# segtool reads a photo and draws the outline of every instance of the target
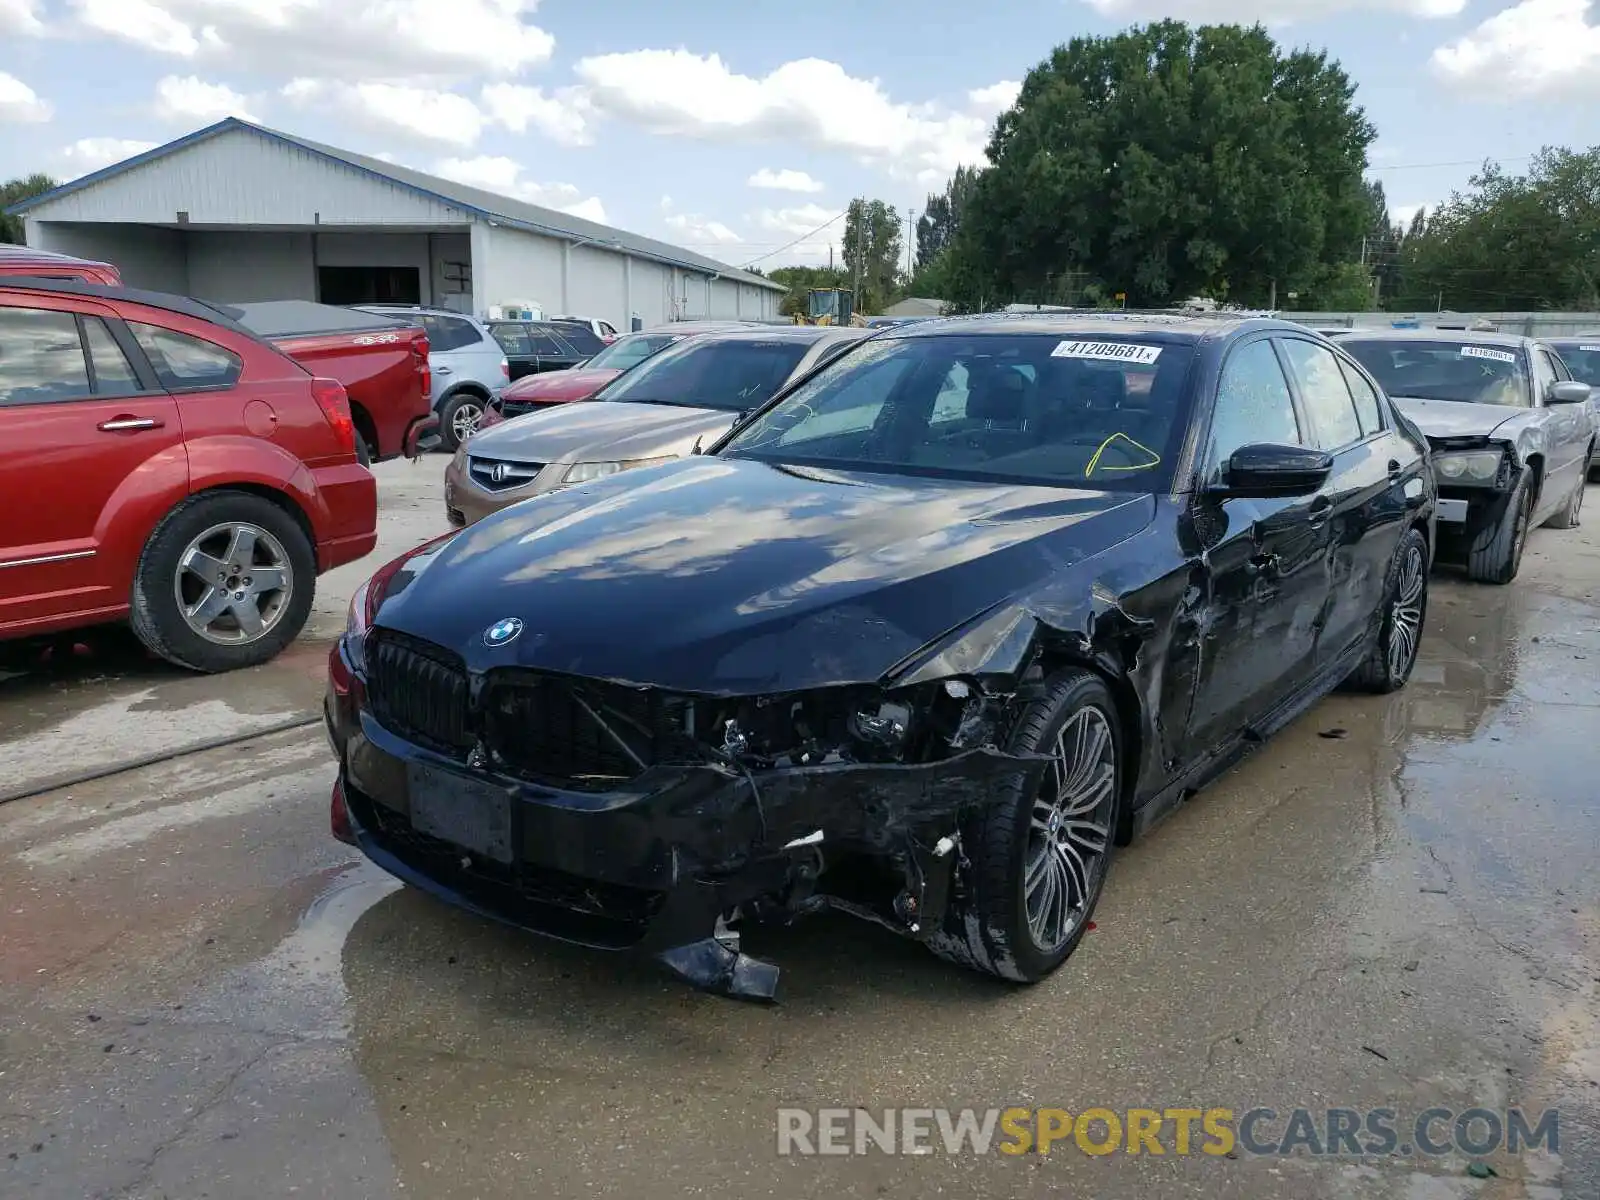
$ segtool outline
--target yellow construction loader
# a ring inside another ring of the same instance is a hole
[[[825,326],[834,325],[864,326],[868,323],[864,315],[854,312],[853,293],[845,289],[813,289],[808,294],[808,311],[804,314],[797,314],[794,319],[796,324]]]

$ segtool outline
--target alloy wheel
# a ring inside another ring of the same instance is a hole
[[[212,526],[191,541],[181,557],[174,581],[174,592],[179,611],[189,628],[204,640],[223,646],[251,643],[267,635],[288,611],[294,587],[293,569],[284,547],[272,534],[254,523],[231,522]]]
[[[1048,954],[1063,946],[1086,918],[1104,875],[1116,800],[1115,745],[1108,719],[1096,706],[1085,706],[1071,715],[1056,736],[1051,762],[1033,804],[1023,888],[1029,932],[1037,948]]]
[[[1426,566],[1421,548],[1413,544],[1408,549],[1400,567],[1391,614],[1391,624],[1388,648],[1388,665],[1392,679],[1401,680],[1407,676],[1418,652],[1423,614],[1423,596],[1426,580]]]
[[[456,407],[451,419],[452,432],[458,444],[476,432],[482,419],[484,410],[480,405],[472,401],[464,401]]]

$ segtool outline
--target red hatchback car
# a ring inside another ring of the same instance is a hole
[[[342,384],[315,377],[285,354],[207,305],[180,297],[74,281],[27,280],[0,287],[0,561],[0,638],[16,638],[126,619],[151,651],[190,669],[214,673],[270,659],[299,633],[310,614],[316,574],[367,555],[376,542],[376,482],[358,460],[351,414]]]

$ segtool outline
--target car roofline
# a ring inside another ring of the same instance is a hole
[[[92,283],[79,280],[62,280],[22,276],[0,276],[0,289],[31,291],[137,304],[213,323],[264,345],[272,346],[270,340],[241,324],[223,308],[195,298],[157,291]]]

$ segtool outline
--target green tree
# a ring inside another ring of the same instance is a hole
[[[915,267],[919,274],[928,268],[953,239],[960,225],[961,216],[978,180],[977,168],[959,166],[941,193],[927,195],[923,216],[918,219]]]
[[[1489,162],[1471,179],[1468,190],[1456,193],[1405,236],[1403,301],[1407,307],[1507,310],[1571,309],[1592,310],[1600,306],[1600,146],[1579,152],[1563,148],[1546,148],[1534,157],[1526,174],[1513,176]]]
[[[11,205],[33,198],[56,187],[56,181],[41,172],[24,177],[14,178],[0,185],[0,243],[21,244],[24,240],[23,219],[19,216],[6,215],[3,210]]]
[[[1202,26],[1163,21],[1109,37],[1080,37],[1059,48],[1028,74],[1015,107],[1000,116],[987,151],[992,167],[978,175],[953,247],[965,262],[961,274],[988,302],[1126,292],[1129,306],[1175,303],[1195,293],[1256,305],[1318,278],[1328,265],[1349,259],[1369,224],[1370,206],[1362,175],[1374,128],[1353,101],[1355,85],[1325,54],[1304,50],[1283,54],[1262,27]],[[964,306],[977,302],[971,293],[951,298]]]
[[[1304,311],[1337,312],[1368,311],[1374,307],[1374,276],[1370,267],[1357,262],[1346,262],[1327,267],[1306,293],[1301,293],[1296,307]]]
[[[864,313],[877,313],[894,299],[898,289],[902,251],[901,222],[896,210],[882,201],[857,199],[851,201],[846,217],[842,243],[842,256],[847,281],[843,286],[856,288],[855,310]]]

